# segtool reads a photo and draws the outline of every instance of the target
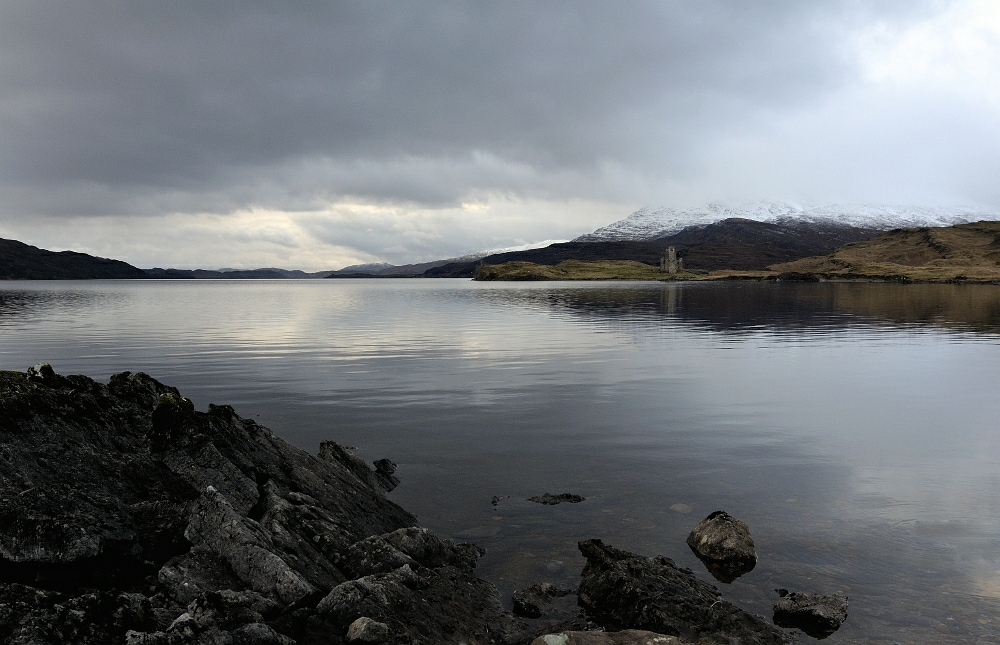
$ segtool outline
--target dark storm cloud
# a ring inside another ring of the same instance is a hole
[[[395,203],[450,204],[480,192],[558,199],[578,197],[629,201],[628,188],[602,179],[609,174],[689,177],[703,138],[750,127],[764,115],[816,100],[856,73],[844,40],[857,24],[876,19],[899,21],[916,17],[917,3],[699,1],[685,2],[530,2],[406,3],[6,2],[0,8],[0,190],[4,218],[33,213],[93,214],[228,211],[252,204],[301,211],[344,196]]]

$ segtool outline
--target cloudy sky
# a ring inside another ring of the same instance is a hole
[[[1000,4],[994,0],[813,0],[649,2],[131,2],[64,2],[8,0],[0,4],[0,235],[49,248],[80,250],[148,266],[335,268],[362,261],[414,262],[547,239],[570,238],[626,216],[641,205],[683,206],[768,200],[1000,207]]]

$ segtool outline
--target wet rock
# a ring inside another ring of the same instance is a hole
[[[551,603],[553,599],[563,597],[574,593],[573,589],[562,587],[548,583],[533,584],[525,589],[514,592],[513,597],[513,608],[515,615],[530,618],[538,618],[542,616],[545,606]]]
[[[544,495],[528,498],[529,501],[545,505],[556,505],[562,503],[578,503],[585,501],[585,497],[578,495],[566,493],[555,495],[546,492]]]
[[[788,636],[760,618],[742,610],[722,599],[716,588],[697,579],[690,570],[678,567],[671,559],[661,556],[645,557],[606,545],[599,540],[587,540],[578,544],[587,561],[578,592],[579,602],[591,620],[608,630],[641,629],[706,644],[781,645],[791,642]]]
[[[629,629],[616,632],[590,631],[570,631],[544,635],[533,640],[530,645],[681,645],[682,641],[675,637],[642,630],[633,630]]]
[[[696,525],[687,538],[687,543],[696,556],[704,563],[714,578],[725,583],[730,583],[740,576],[754,569],[757,561],[754,543],[746,524],[722,511],[715,511]]]
[[[347,631],[347,640],[351,642],[370,643],[384,643],[389,641],[391,634],[389,627],[385,624],[371,619],[367,617],[361,617],[352,622]]]
[[[398,465],[388,459],[383,458],[373,462],[378,480],[383,489],[388,492],[396,488],[401,481],[394,475]]]
[[[776,589],[779,597],[773,608],[773,622],[781,627],[796,628],[815,638],[822,639],[834,633],[847,618],[848,598],[845,594],[824,595],[796,592],[789,592],[785,589]]]

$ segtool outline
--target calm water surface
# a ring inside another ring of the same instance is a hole
[[[320,280],[308,281],[0,282],[0,369],[19,369],[49,361],[62,373],[83,373],[102,380],[119,370],[144,371],[180,389],[202,409],[209,403],[228,403],[311,452],[326,438],[355,447],[366,459],[389,457],[398,463],[403,484],[390,495],[441,535],[478,542],[489,550],[477,571],[505,594],[538,580],[573,584],[583,564],[575,542],[593,536],[642,554],[665,554],[712,581],[683,542],[696,521],[721,508],[749,523],[761,558],[756,569],[730,585],[715,583],[735,603],[769,618],[774,588],[850,594],[850,618],[828,643],[997,643],[1000,635],[1000,287],[970,285],[545,283],[501,284],[453,280]],[[583,494],[585,503],[543,508],[524,499],[545,492]]]

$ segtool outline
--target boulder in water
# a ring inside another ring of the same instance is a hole
[[[728,645],[739,642],[743,645],[785,645],[791,642],[788,635],[760,618],[738,608],[723,599],[716,588],[696,578],[691,570],[679,567],[670,559],[662,556],[648,557],[634,554],[605,544],[599,540],[587,540],[578,544],[587,561],[578,592],[579,603],[593,622],[608,630],[639,629],[677,637],[706,645]]]
[[[754,542],[745,523],[723,511],[715,511],[696,525],[687,538],[687,543],[694,553],[706,566],[711,574],[718,580],[725,583],[730,583],[740,576],[754,569],[757,561]]]
[[[847,618],[848,597],[843,594],[826,595],[796,592],[789,592],[785,589],[776,589],[779,597],[773,608],[773,622],[777,625],[788,628],[798,628],[810,636],[821,639],[833,634]]]

